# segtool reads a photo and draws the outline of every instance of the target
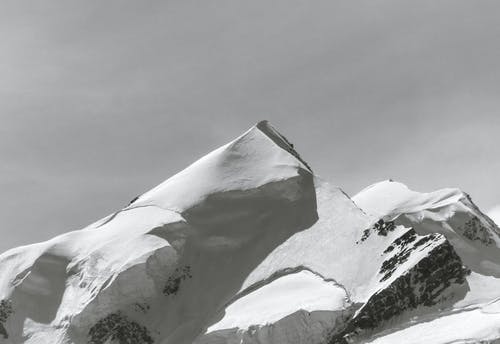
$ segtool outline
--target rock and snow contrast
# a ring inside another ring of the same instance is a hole
[[[264,120],[231,142],[215,150],[158,186],[136,198],[126,207],[78,231],[70,232],[42,243],[12,249],[0,255],[0,344],[237,344],[438,343],[500,343],[500,231],[495,223],[478,209],[468,195],[456,189],[445,189],[430,193],[418,193],[397,182],[386,181],[372,185],[350,199],[341,189],[318,178],[286,138]]]

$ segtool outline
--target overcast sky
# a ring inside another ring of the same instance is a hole
[[[244,1],[30,1],[1,1],[0,7],[0,250],[46,239],[60,233],[79,228],[127,204],[135,196],[149,189],[216,147],[239,135],[260,119],[267,119],[290,139],[315,172],[353,194],[369,184],[390,177],[422,192],[450,186],[462,187],[485,210],[500,202],[500,144],[500,1],[351,1],[258,0]]]

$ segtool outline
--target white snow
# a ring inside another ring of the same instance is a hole
[[[207,332],[233,328],[246,329],[253,325],[264,325],[275,322],[299,310],[304,310],[309,312],[321,310],[326,311],[342,310],[346,306],[347,296],[344,290],[333,282],[329,282],[309,271],[305,270],[299,272],[285,275],[242,297],[227,307],[223,319],[209,328]]]
[[[483,274],[500,277],[500,232],[495,223],[482,213],[466,194],[458,189],[444,189],[428,193],[420,193],[409,189],[403,184],[391,181],[384,181],[372,185],[366,188],[353,197],[353,201],[367,213],[376,218],[382,218],[396,219],[398,223],[414,228],[419,234],[439,233],[444,235],[454,247],[457,253],[468,267]],[[468,224],[472,219],[476,219],[478,229],[469,228],[471,234],[465,233]],[[485,244],[481,239],[491,240],[491,244]],[[471,239],[470,234],[478,237]]]
[[[458,189],[448,188],[429,193],[421,193],[410,190],[407,186],[401,183],[388,180],[371,185],[352,197],[352,200],[362,209],[369,214],[378,218],[389,215],[404,213],[413,213],[425,210],[440,208],[457,202],[464,197],[463,193]]]
[[[384,181],[366,188],[353,197],[354,202],[374,218],[394,219],[399,223],[413,227],[419,234],[439,233],[444,235],[453,246],[465,265],[472,270],[467,280],[469,290],[463,299],[454,304],[451,312],[423,316],[409,324],[396,325],[391,329],[379,334],[380,338],[367,342],[381,344],[402,343],[475,343],[480,341],[500,338],[499,312],[487,312],[481,309],[485,304],[500,297],[500,243],[497,226],[477,208],[466,194],[457,189],[444,189],[429,193],[421,193],[410,190],[403,184],[391,181]],[[478,225],[466,235],[465,231],[471,219],[476,219]],[[495,218],[495,210],[489,215]],[[478,237],[470,237],[471,233]]]
[[[487,214],[496,224],[500,226],[500,205],[494,207],[487,212]]]
[[[378,338],[365,342],[372,344],[419,344],[424,343],[428,344],[469,343],[478,343],[483,341],[494,340],[500,338],[500,309],[499,300],[485,307],[471,310],[463,310],[455,313],[447,314],[443,314],[439,317],[434,319],[423,319],[419,322],[415,324],[410,324],[409,327],[400,329],[393,332],[389,331],[383,334]]]
[[[490,301],[500,297],[500,262],[498,229],[459,189],[445,189],[430,193],[418,193],[399,183],[386,181],[368,187],[351,200],[341,189],[316,178],[289,142],[264,120],[230,143],[215,150],[143,195],[126,207],[78,231],[70,232],[45,242],[13,249],[0,255],[0,300],[11,300],[14,312],[0,323],[9,334],[8,340],[0,334],[1,344],[85,344],[89,342],[89,330],[103,318],[117,312],[149,333],[157,344],[282,344],[318,344],[328,342],[333,331],[342,327],[354,311],[352,305],[365,301],[410,269],[436,245],[445,241],[444,236],[415,249],[396,266],[391,277],[381,283],[380,266],[396,253],[384,250],[412,226],[418,234],[441,233],[452,243],[462,259],[474,271],[467,277],[469,293],[455,303],[452,311],[423,315],[410,324],[393,323],[394,327],[372,343],[437,343],[500,338],[500,306]],[[493,243],[485,246],[479,241],[468,241],[458,229],[472,216],[478,217]],[[403,222],[386,234],[373,233],[373,222],[383,217]],[[360,240],[368,228],[371,235]]]
[[[231,190],[247,190],[276,181],[283,180],[297,176],[298,168],[308,169],[305,165],[292,154],[293,150],[265,120],[258,124],[233,141],[211,152],[174,176],[139,197],[131,206],[155,205],[165,209],[172,209],[178,211],[183,211],[202,201],[207,196]]]
[[[375,241],[367,242],[362,245],[355,243],[361,239],[362,231],[371,225],[371,221],[346,195],[342,190],[316,177],[315,181],[319,219],[313,226],[292,236],[278,247],[260,263],[258,267],[249,275],[243,286],[242,290],[256,282],[265,279],[281,269],[292,268],[302,265],[320,274],[326,278],[331,278],[345,287],[353,301],[364,298],[365,283],[369,281],[384,259],[380,257],[367,261],[364,253],[381,244]],[[385,240],[391,240],[389,235]]]
[[[127,207],[79,231],[70,232],[43,243],[14,249],[0,255],[0,293],[2,299],[11,300],[15,311],[5,324],[9,337],[6,343],[36,342],[39,338],[53,338],[55,343],[87,343],[90,328],[109,314],[120,311],[129,319],[147,327],[155,340],[168,344],[190,344],[206,327],[228,300],[234,298],[247,276],[270,252],[293,234],[312,225],[317,219],[315,193],[312,174],[289,143],[266,122],[262,122],[230,143],[214,151],[142,196]]]
[[[463,308],[468,307],[472,305],[482,305],[488,303],[492,300],[496,299],[500,297],[500,279],[492,276],[486,276],[475,272],[471,272],[470,276],[467,277],[468,285],[469,283],[470,290],[467,294],[463,300],[461,300],[454,305],[454,308]]]

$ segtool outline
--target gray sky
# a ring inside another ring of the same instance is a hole
[[[238,135],[260,119],[268,119],[291,140],[317,173],[352,194],[378,180],[394,178],[421,192],[454,185],[463,189],[485,210],[499,203],[500,149],[498,134],[500,127],[500,1],[351,1],[258,0],[246,1],[9,1],[0,2],[0,127],[0,251],[18,245],[43,240],[66,231],[77,229],[127,204],[130,199],[152,187],[216,147]]]

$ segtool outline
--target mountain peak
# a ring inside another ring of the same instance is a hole
[[[248,276],[265,258],[291,236],[312,226],[318,218],[313,175],[297,156],[290,143],[267,122],[260,122],[234,140],[208,154],[156,187],[139,197],[127,207],[80,231],[69,232],[44,243],[29,246],[0,255],[0,325],[0,342],[33,344],[48,343],[94,344],[115,343],[145,344],[162,343],[191,344],[228,301],[233,298]],[[323,283],[323,279],[310,276],[313,283]],[[328,289],[338,294],[337,288],[330,283]],[[59,328],[63,328],[60,341],[56,339]]]
[[[446,188],[431,192],[419,192],[412,190],[405,184],[390,179],[375,183],[367,187],[352,197],[353,201],[361,208],[371,215],[380,216],[393,213],[410,212],[415,212],[423,209],[436,208],[457,202],[462,199],[467,195],[457,188]]]
[[[166,208],[181,211],[201,201],[205,195],[233,190],[253,189],[271,182],[291,178],[299,174],[301,170],[311,175],[311,169],[295,150],[293,145],[267,121],[261,121],[232,141],[214,150],[151,190],[140,196],[131,206],[150,205],[154,204]],[[176,195],[181,194],[186,195],[181,203]]]
[[[268,120],[262,120],[255,125],[260,131],[266,135],[272,140],[280,147],[294,156],[311,172],[313,171],[310,166],[301,158],[299,154],[294,148],[294,144],[290,142],[287,138],[280,133],[270,124]]]

